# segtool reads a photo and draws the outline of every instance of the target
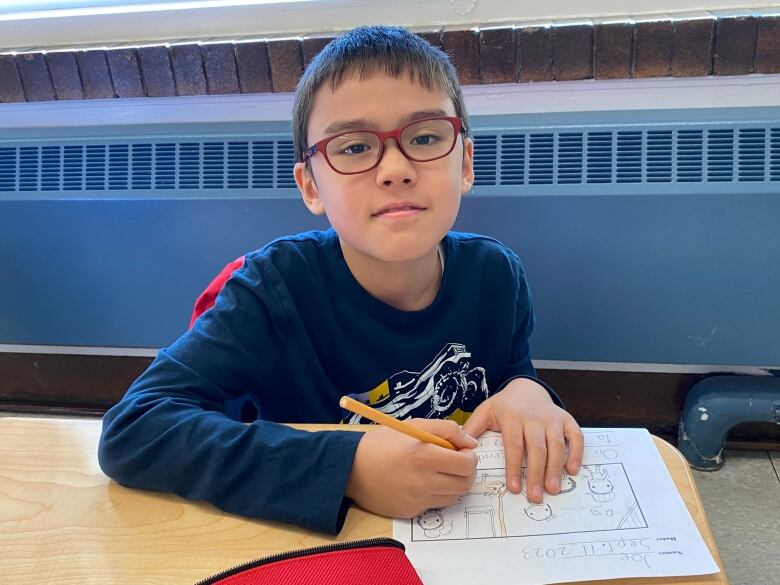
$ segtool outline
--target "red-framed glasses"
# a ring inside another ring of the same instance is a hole
[[[369,130],[357,130],[344,132],[318,141],[303,152],[304,163],[318,152],[323,154],[328,164],[335,172],[346,175],[362,173],[375,168],[381,160],[387,139],[394,139],[399,148],[408,159],[417,162],[428,162],[447,156],[453,150],[459,133],[463,131],[463,119],[456,117],[433,117],[415,121],[394,130],[385,132]]]

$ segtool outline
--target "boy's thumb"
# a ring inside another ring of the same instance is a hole
[[[463,426],[462,429],[465,433],[472,437],[479,437],[487,430],[489,422],[489,414],[486,409],[482,409],[478,408],[472,413]]]

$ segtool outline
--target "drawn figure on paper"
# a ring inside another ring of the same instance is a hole
[[[450,419],[463,424],[478,405],[488,397],[489,393],[484,368],[471,366],[471,354],[463,343],[448,343],[439,352],[421,371],[404,370],[393,374],[374,388],[366,392],[349,395],[355,399],[395,418],[403,419],[412,417]],[[342,422],[349,424],[368,423],[360,415],[347,413]]]
[[[614,486],[609,478],[609,474],[606,468],[597,464],[596,466],[584,468],[584,475],[587,481],[589,493],[594,500],[599,503],[604,503],[609,502],[615,499]]]
[[[590,513],[597,516],[605,515],[609,518],[613,517],[615,511],[611,508],[607,508],[604,512],[601,511],[603,507],[600,505],[598,505],[590,508]]]
[[[479,481],[475,482],[466,494],[467,495],[499,496],[505,494],[507,490],[504,476],[492,475],[485,473],[483,473],[480,477]]]
[[[469,506],[465,508],[465,524],[466,538],[487,538],[496,537],[495,520],[495,511],[491,505],[485,506]]]
[[[419,515],[416,520],[418,524],[423,530],[426,537],[435,539],[450,533],[452,529],[452,522],[445,521],[441,508],[434,508],[426,511]]]
[[[575,480],[567,473],[563,472],[560,485],[560,494],[570,493],[575,489],[577,485]]]
[[[530,504],[524,508],[525,514],[531,519],[537,521],[542,521],[547,520],[553,517],[552,509],[548,503],[542,503],[540,504]]]
[[[413,540],[444,541],[452,540],[527,537],[579,532],[588,533],[596,531],[646,528],[647,524],[639,502],[633,492],[624,466],[617,461],[582,465],[579,474],[561,473],[560,493],[546,498],[542,504],[529,502],[525,490],[516,495],[509,492],[504,467],[479,467],[475,481],[467,492],[460,497],[457,504],[438,510],[432,510],[411,521]],[[480,439],[479,454],[503,453],[500,437],[489,436]],[[488,457],[487,464],[493,463],[493,459]],[[522,477],[524,486],[528,477]]]
[[[523,506],[523,510],[526,516],[532,520],[539,522],[555,518],[552,508],[548,502],[543,502],[538,504],[528,501],[527,495],[524,489],[521,489],[520,494],[525,499],[527,503]]]
[[[490,497],[495,497],[497,501],[497,510],[501,536],[506,536],[506,527],[504,518],[503,499],[508,491],[504,476],[499,476],[486,474],[482,474],[479,481],[474,483],[466,495],[480,495]],[[467,507],[467,539],[468,537],[469,516]],[[493,525],[493,517],[491,514],[491,525]]]
[[[622,517],[618,525],[618,529],[629,528],[645,527],[646,525],[639,509],[638,502],[634,502]]]

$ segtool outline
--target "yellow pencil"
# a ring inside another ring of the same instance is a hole
[[[376,423],[384,425],[426,443],[430,443],[445,448],[452,450],[456,450],[455,446],[447,440],[417,428],[409,423],[396,419],[369,406],[355,400],[347,396],[342,396],[338,404],[343,408],[368,419]]]

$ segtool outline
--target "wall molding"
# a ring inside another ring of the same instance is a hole
[[[489,115],[613,111],[769,107],[780,105],[780,74],[755,74],[737,77],[659,78],[501,84],[465,86],[463,90],[466,106],[471,116]],[[210,124],[256,122],[279,122],[288,125],[291,118],[293,93],[266,93],[247,95],[211,95],[151,98],[123,98],[92,100],[75,100],[0,104],[0,129],[49,129],[176,124]]]
[[[58,415],[101,415],[122,397],[129,386],[151,363],[152,357],[92,355],[67,355],[48,353],[8,353],[3,345],[0,349],[0,369],[3,373],[3,384],[0,388],[0,412],[13,412]],[[539,363],[538,376],[558,391],[568,409],[581,425],[594,427],[609,426],[631,426],[647,428],[650,432],[674,440],[685,397],[690,388],[705,377],[701,374],[634,371],[601,371],[557,368],[550,364]],[[732,429],[728,440],[749,442],[754,448],[758,442],[769,442],[776,447],[780,437],[780,427],[771,424],[747,423]]]
[[[634,363],[624,362],[589,362],[579,361],[534,359],[533,364],[537,369],[552,370],[610,372],[623,372],[669,374],[689,374],[702,375],[715,374],[756,375],[762,376],[773,375],[780,375],[780,365],[772,366],[754,366],[711,364]],[[110,347],[65,346],[0,344],[0,354],[60,355],[67,356],[93,356],[154,358],[160,349],[154,348]]]

